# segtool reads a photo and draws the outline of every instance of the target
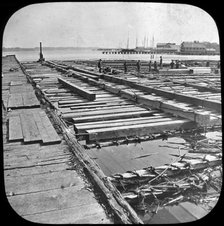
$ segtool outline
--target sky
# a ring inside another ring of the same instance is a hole
[[[148,46],[152,45],[152,38],[154,35],[154,45],[159,42],[170,42],[179,44],[183,41],[206,41],[219,43],[219,37],[216,24],[212,17],[205,11],[197,7],[185,4],[149,3],[125,2],[70,2],[66,3],[50,3],[32,4],[20,9],[11,16],[6,25],[3,36],[3,47],[19,47],[30,48],[39,46],[39,42],[42,42],[43,46],[56,47],[91,47],[114,48],[126,48],[129,36],[129,48],[136,48],[136,38],[138,47],[143,44],[144,37],[148,37]]]

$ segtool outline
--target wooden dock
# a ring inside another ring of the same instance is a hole
[[[20,216],[28,221],[47,224],[52,224],[107,223],[111,223],[114,221],[109,218],[102,206],[98,202],[94,193],[92,185],[86,179],[77,160],[73,158],[69,147],[55,129],[44,109],[40,108],[40,103],[35,94],[33,87],[28,81],[26,76],[21,69],[19,63],[14,56],[3,57],[3,102],[5,110],[5,117],[3,118],[4,160],[4,179],[6,196],[13,210]]]
[[[56,223],[114,223],[112,219],[108,218],[103,209],[95,199],[90,185],[79,171],[71,170],[66,170],[68,165],[81,164],[93,182],[100,190],[110,210],[123,223],[163,223],[166,218],[170,223],[181,222],[187,222],[199,219],[209,212],[209,208],[205,205],[196,205],[188,201],[184,201],[175,206],[160,207],[154,218],[151,214],[141,214],[126,198],[126,193],[120,189],[125,184],[113,184],[113,177],[125,178],[125,175],[141,178],[140,173],[151,167],[160,167],[164,170],[163,166],[171,164],[175,156],[181,156],[196,151],[192,147],[192,134],[201,133],[201,139],[208,140],[209,135],[219,139],[221,132],[221,96],[219,91],[204,85],[199,86],[193,85],[197,79],[209,83],[210,75],[191,76],[182,78],[176,74],[166,77],[151,77],[146,74],[131,73],[125,74],[98,73],[95,66],[90,62],[78,64],[69,62],[47,61],[42,64],[37,62],[27,62],[19,65],[23,68],[21,72],[35,88],[35,94],[42,104],[28,107],[24,106],[8,107],[7,97],[10,93],[11,86],[24,85],[24,79],[23,83],[17,80],[13,84],[4,82],[4,107],[8,109],[10,142],[6,139],[4,156],[5,160],[5,180],[8,184],[7,193],[11,205],[21,210],[21,215],[37,222]],[[20,170],[23,175],[24,180],[18,181],[18,185],[14,191],[15,182],[10,174],[19,177]],[[25,205],[27,197],[38,201]],[[5,65],[16,59],[6,57]],[[220,153],[220,146],[211,149],[216,153]],[[17,154],[19,158],[17,162],[11,161]],[[209,188],[209,192],[217,193],[215,189]],[[42,105],[47,106],[47,110],[41,109]],[[5,66],[5,71],[9,70],[9,66]],[[27,182],[34,181],[33,186]],[[46,198],[46,204],[41,204]],[[37,175],[36,179],[30,175]],[[20,150],[25,146],[24,152]],[[216,204],[212,201],[211,206]]]

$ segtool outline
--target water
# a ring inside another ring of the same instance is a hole
[[[220,60],[220,56],[218,55],[213,56],[205,55],[185,55],[163,54],[155,54],[153,59],[150,59],[151,55],[149,54],[102,54],[102,51],[93,50],[89,49],[79,50],[72,49],[62,50],[44,50],[43,48],[43,53],[46,60],[96,60],[100,59],[105,60],[141,60],[143,61],[156,60],[158,61],[160,56],[163,56],[163,62],[168,63],[172,61],[170,60],[185,60],[189,59],[194,60]],[[8,55],[16,55],[17,59],[20,61],[35,61],[39,59],[39,50],[25,50],[27,51],[20,50],[22,51],[17,51],[3,52],[3,56]]]

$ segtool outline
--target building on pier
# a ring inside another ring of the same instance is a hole
[[[197,42],[199,41],[195,41],[193,42],[182,42],[180,49],[181,54],[183,54],[196,55],[194,54],[201,55],[206,54],[206,48],[204,44]]]
[[[176,43],[157,43],[156,48],[156,52],[159,53],[166,53],[170,54],[175,53],[179,53],[180,51],[180,45],[176,45]]]

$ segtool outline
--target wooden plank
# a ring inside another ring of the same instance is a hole
[[[60,110],[63,114],[66,113],[73,113],[71,112],[78,113],[83,113],[83,114],[95,111],[102,111],[113,110],[115,111],[119,109],[119,110],[124,109],[132,109],[135,105],[128,104],[126,105],[116,105],[108,106],[106,105],[98,107],[91,106],[90,108],[86,107],[88,108],[78,109],[74,109],[70,107],[66,108],[61,108]]]
[[[110,121],[110,123],[104,123],[88,125],[81,125],[79,124],[75,125],[76,130],[79,132],[81,131],[82,132],[86,130],[102,128],[114,127],[130,125],[135,125],[148,123],[153,122],[158,122],[167,121],[175,119],[174,117],[172,118],[165,118],[162,116],[151,116],[153,117],[141,118],[137,118],[136,120],[119,122]]]
[[[10,85],[12,86],[19,85],[19,86],[23,85],[23,82],[21,81],[11,81]]]
[[[9,118],[9,141],[14,141],[23,140],[23,135],[21,126],[20,117],[18,116],[12,116],[10,117]]]
[[[80,98],[80,100],[59,100],[59,104],[61,105],[66,104],[75,104],[84,103],[84,102],[88,104],[89,103],[105,102],[107,102],[112,101],[110,102],[117,100],[115,101],[123,100],[119,97],[111,97],[113,98],[109,98],[101,99],[97,100],[97,99],[93,101],[89,101],[85,99]]]
[[[88,105],[74,106],[68,106],[73,110],[82,110],[86,109],[101,108],[107,107],[120,106],[125,106],[130,105],[132,104],[126,101],[121,101],[123,102],[119,102],[105,103],[92,105]]]
[[[11,108],[13,108],[11,109],[16,108],[23,107],[23,102],[22,95],[19,93],[15,94],[10,94],[9,97],[8,102],[8,106],[6,107]]]
[[[97,129],[87,130],[85,131],[89,134],[88,139],[91,140],[106,139],[119,137],[136,136],[140,136],[147,135],[151,133],[159,133],[170,130],[186,129],[193,128],[197,125],[195,123],[188,120],[171,120],[173,121],[162,122],[150,123],[135,125],[116,127]]]
[[[53,211],[40,213],[36,214],[27,215],[23,216],[23,218],[29,221],[34,222],[48,224],[104,224],[113,223],[110,220],[106,218],[103,209],[99,209],[99,204],[97,203],[92,203],[90,204],[83,205],[79,206],[76,206],[64,209],[58,209]]]
[[[38,129],[40,133],[41,138],[44,144],[49,143],[51,142],[50,138],[46,129],[45,130],[45,126],[44,126],[40,116],[38,112],[34,112],[33,115],[35,121],[37,125]]]
[[[73,112],[75,113],[63,113],[63,117],[68,117],[72,118],[89,116],[93,115],[92,116],[100,115],[113,114],[129,112],[134,112],[139,111],[137,112],[144,111],[146,110],[144,108],[136,107],[130,107],[132,108],[127,107],[125,108],[111,109],[105,110],[101,109],[103,110],[95,110],[84,112],[83,111],[80,115],[79,111],[78,113]]]
[[[61,188],[62,185],[64,188],[69,187],[76,186],[76,188],[80,188],[84,186],[80,177],[77,177],[77,174],[73,171],[64,169],[58,172],[50,172],[43,174],[36,174],[35,176],[31,175],[27,175],[22,177],[21,176],[19,180],[15,180],[15,178],[8,176],[5,177],[5,185],[6,195],[10,193],[8,192],[13,192],[15,195],[22,194],[37,192],[39,192],[52,189],[56,189]],[[66,155],[64,158],[68,158]]]
[[[23,84],[25,85],[10,86],[10,93],[17,94],[17,93],[32,92],[33,90],[33,88],[31,84]]]
[[[113,100],[113,99],[109,101],[103,101],[105,100],[99,101],[95,101],[83,102],[85,101],[78,103],[73,103],[63,104],[59,104],[61,108],[64,107],[85,107],[85,106],[87,107],[97,105],[101,105],[99,104],[106,105],[111,105],[125,103],[133,103],[132,101],[121,99],[117,99]]]
[[[45,130],[47,133],[48,137],[43,140],[44,143],[60,143],[61,141],[61,139],[55,130],[48,117],[45,112],[39,112],[39,115],[41,119],[42,125],[43,125]]]
[[[135,121],[149,119],[153,117],[159,116],[162,117],[167,117],[167,114],[163,113],[154,113],[147,117],[148,116],[141,117],[135,118],[137,117],[132,118],[116,119],[110,120],[106,120],[95,122],[90,122],[76,123],[76,125],[84,126],[87,125],[94,125],[108,123],[117,123],[122,122]]]
[[[84,89],[81,88],[72,83],[65,80],[66,79],[58,78],[59,83],[63,84],[64,85],[74,92],[79,94],[85,98],[89,100],[95,100],[96,98],[96,97],[95,93],[93,93]]]
[[[20,117],[22,129],[24,139],[24,143],[26,143],[36,141],[40,141],[42,140],[38,129],[32,114],[26,114],[24,110],[21,114],[20,112]]]
[[[27,93],[22,93],[23,103],[24,107],[32,107],[30,106],[35,107],[39,107],[40,105],[40,104],[35,94],[33,93],[35,92],[25,92]]]
[[[31,169],[31,167],[39,167],[36,169],[36,173],[40,173],[38,168],[46,167],[52,165],[59,165],[63,163],[68,163],[69,161],[68,157],[68,153],[64,153],[60,148],[65,148],[60,146],[60,147],[55,144],[53,145],[41,146],[37,143],[33,144],[29,144],[23,145],[18,146],[18,144],[8,149],[7,153],[4,153],[4,170],[15,170],[27,168]],[[34,173],[35,169],[33,172]]]
[[[90,191],[82,189],[76,189],[76,186],[66,188],[62,189],[60,188],[47,191],[41,191],[41,192],[19,195],[8,197],[8,200],[10,204],[17,213],[21,216],[40,213],[58,210],[59,209],[64,209],[88,204],[95,203],[95,199]]]
[[[90,106],[90,108],[88,107],[84,109],[85,108],[79,109],[74,109],[71,107],[70,106],[70,110],[72,110],[76,113],[82,113],[96,111],[101,111],[114,110],[116,112],[117,109],[129,109],[130,111],[136,106],[132,104],[115,104],[113,105],[108,105],[94,106]]]
[[[88,70],[81,68],[83,69],[71,66],[68,66],[71,68],[71,72],[75,71],[87,74],[92,75],[96,77],[100,77],[101,73],[96,72],[92,72]]]
[[[143,116],[148,116],[158,112],[157,110],[153,110],[149,111],[146,110],[144,111],[129,112],[114,114],[101,115],[93,116],[82,117],[76,118],[72,118],[74,122],[74,123],[85,122],[104,121],[102,120],[118,119],[131,118]],[[68,117],[64,117],[68,119],[70,118]]]

